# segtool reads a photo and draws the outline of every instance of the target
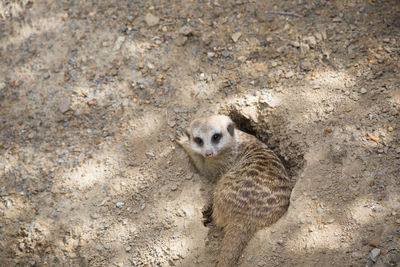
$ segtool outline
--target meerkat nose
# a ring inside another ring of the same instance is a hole
[[[206,152],[206,157],[211,158],[213,157],[213,152]]]

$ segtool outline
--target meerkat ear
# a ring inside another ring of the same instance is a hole
[[[233,122],[230,122],[227,127],[227,130],[230,134],[232,137],[234,134],[234,130],[235,126]]]

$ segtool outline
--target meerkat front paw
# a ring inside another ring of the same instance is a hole
[[[177,135],[177,142],[181,145],[187,144],[189,143],[189,139],[188,137],[185,133],[181,133]]]

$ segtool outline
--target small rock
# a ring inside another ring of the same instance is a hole
[[[154,152],[151,150],[150,150],[146,152],[145,155],[151,158],[154,158],[155,156]]]
[[[61,113],[64,113],[68,111],[69,109],[70,111],[70,103],[69,99],[64,99],[61,103],[59,107],[59,111],[60,109]]]
[[[242,34],[241,32],[237,32],[233,34],[232,33],[231,39],[232,37],[232,40],[236,43],[240,38]]]
[[[316,43],[317,44],[316,40],[314,36],[311,36],[303,38],[303,41],[308,44],[309,44],[310,47],[315,47]]]
[[[186,43],[187,39],[187,37],[182,35],[181,35],[177,37],[174,41],[177,46],[182,46]]]
[[[131,250],[131,246],[127,246],[125,249],[127,253],[128,252]]]
[[[367,93],[367,90],[365,88],[361,88],[360,91],[361,94],[363,94]]]
[[[100,215],[96,213],[92,213],[94,214],[90,214],[90,217],[93,219],[99,219],[100,217]]]
[[[7,85],[3,82],[0,82],[0,90],[4,89],[6,86]]]
[[[373,247],[378,247],[380,244],[381,243],[380,240],[375,238],[376,239],[372,239],[371,242],[370,240],[368,244]]]
[[[156,25],[159,24],[159,18],[154,15],[150,13],[148,13],[145,17],[144,19],[147,24],[151,27]]]
[[[285,76],[286,78],[290,78],[293,77],[294,73],[292,71],[288,71],[290,72],[287,72]]]
[[[247,261],[252,261],[254,257],[253,255],[249,254],[247,258]]]
[[[302,53],[303,55],[307,53],[310,49],[309,45],[305,44],[306,43],[301,43],[300,46],[301,55]]]
[[[312,66],[313,67],[310,61],[305,61],[301,64],[301,68],[305,71],[309,71],[312,70]]]
[[[314,226],[310,226],[308,229],[309,232],[314,232],[315,231],[315,227]]]
[[[22,242],[18,244],[20,245],[19,246],[20,250],[23,250],[25,248],[25,244]]]
[[[114,44],[113,51],[117,51],[120,50],[121,46],[125,40],[125,37],[123,36],[119,36],[115,42]]]
[[[180,233],[178,232],[174,232],[173,237],[176,238],[180,236]]]
[[[215,52],[207,52],[207,57],[211,59],[212,58],[215,56]]]
[[[317,213],[320,214],[323,212],[323,209],[320,207],[317,208]]]
[[[179,33],[186,36],[190,35],[193,31],[193,29],[189,26],[186,25],[182,27],[179,31]]]
[[[388,126],[388,131],[391,132],[395,129],[391,126]]]
[[[377,258],[380,254],[381,250],[377,248],[375,248],[371,250],[370,255],[370,259],[375,262],[377,261]]]
[[[118,208],[122,207],[126,204],[123,202],[117,202],[115,206]]]
[[[396,147],[396,151],[395,149],[396,153],[400,154],[400,147],[398,147],[397,149]]]
[[[277,243],[278,245],[283,246],[284,246],[284,241],[282,240],[278,240]]]

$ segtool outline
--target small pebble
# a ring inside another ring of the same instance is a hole
[[[100,215],[96,213],[92,213],[94,214],[90,214],[90,217],[93,219],[99,219],[100,217]]]
[[[242,34],[241,32],[237,32],[235,33],[231,36],[232,40],[236,43],[240,38]]]
[[[367,93],[367,90],[365,88],[361,88],[360,91],[361,94],[363,94]]]
[[[294,73],[292,71],[288,71],[290,72],[287,72],[285,76],[286,78],[290,78],[293,77]]]
[[[380,254],[381,250],[377,248],[375,248],[371,250],[370,255],[371,260],[375,262],[377,261],[377,258]]]
[[[66,99],[62,101],[59,107],[59,110],[62,112],[60,113],[64,113],[67,112],[70,108],[70,101],[67,99]]]
[[[147,24],[151,27],[156,25],[159,24],[159,18],[154,15],[150,13],[146,14],[146,15],[144,19]]]
[[[114,44],[113,51],[116,51],[120,50],[121,46],[125,40],[125,37],[123,36],[119,36]]]
[[[117,202],[115,206],[118,208],[122,207],[126,204],[123,202]]]
[[[317,213],[320,214],[323,212],[323,209],[320,207],[317,208]]]

